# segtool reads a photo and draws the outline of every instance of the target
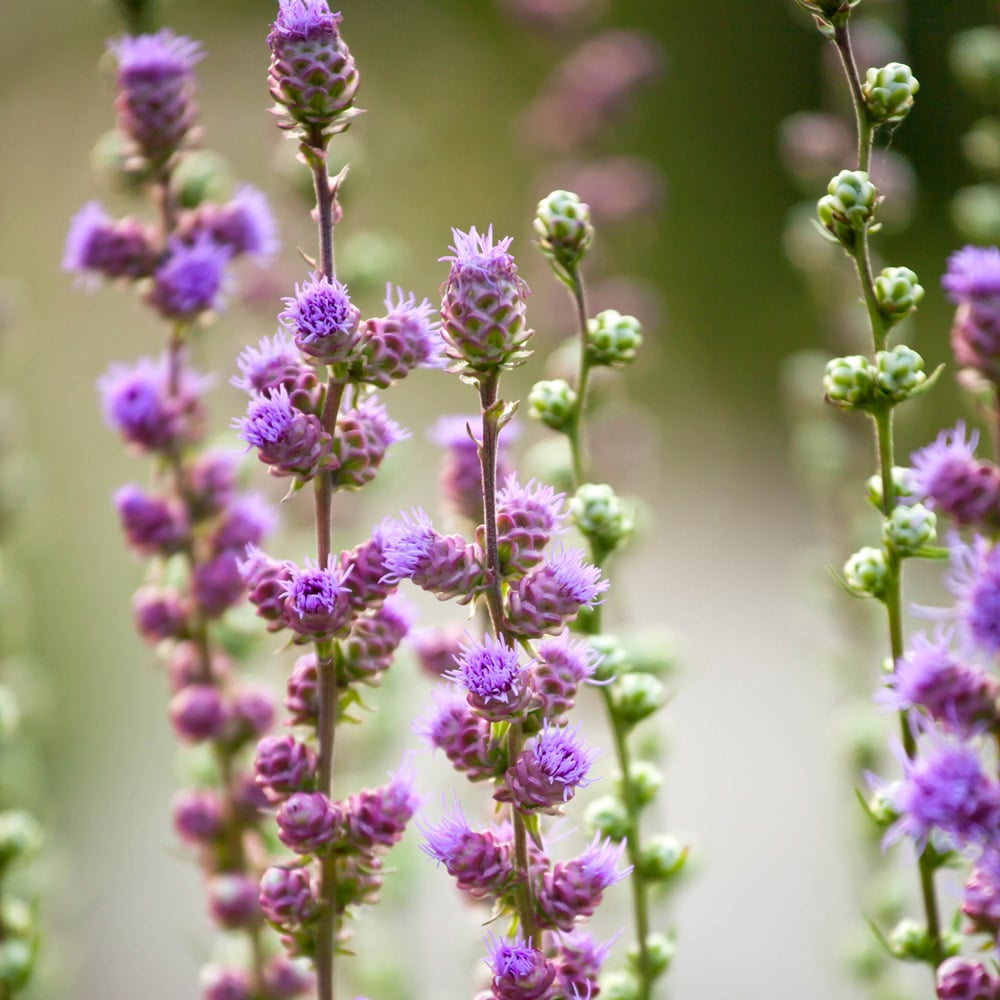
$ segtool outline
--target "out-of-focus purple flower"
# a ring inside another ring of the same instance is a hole
[[[284,928],[300,925],[311,918],[316,908],[316,903],[312,890],[309,869],[305,867],[271,866],[262,876],[260,882],[259,903],[265,918],[272,923]]]
[[[182,790],[175,795],[173,802],[173,821],[175,830],[180,838],[190,843],[201,844],[213,842],[221,833],[224,826],[224,808],[219,796],[215,791],[204,789],[202,790]]]
[[[108,44],[118,62],[116,106],[119,128],[135,145],[138,152],[153,164],[162,163],[181,147],[196,121],[197,109],[194,98],[196,84],[193,67],[203,54],[199,44],[164,28],[155,34],[122,37]]]
[[[151,585],[139,589],[133,597],[132,606],[133,619],[137,630],[147,642],[154,644],[167,639],[182,639],[188,634],[188,610],[179,592],[171,588],[161,588]]]
[[[250,185],[244,184],[237,187],[231,200],[223,205],[204,203],[188,215],[179,226],[179,234],[185,242],[194,242],[202,236],[207,236],[216,244],[227,249],[232,256],[249,255],[263,264],[272,257],[279,247],[276,222],[265,194]]]
[[[202,1000],[252,1000],[252,991],[249,976],[243,969],[213,965],[208,965],[203,967],[201,974]]]
[[[502,840],[490,831],[475,831],[470,828],[457,802],[452,813],[435,826],[422,826],[421,831],[426,841],[420,849],[443,865],[456,881],[458,888],[476,898],[502,896],[515,882],[512,842]]]
[[[921,633],[914,637],[910,650],[896,662],[894,672],[886,677],[886,686],[877,693],[876,700],[897,712],[921,707],[931,719],[963,738],[968,738],[997,723],[997,700],[1000,695],[1000,684],[981,669],[957,662],[950,649],[947,636],[940,636],[933,642]]]
[[[257,607],[257,614],[268,622],[268,628],[273,631],[284,627],[283,617],[284,613],[286,588],[291,576],[290,568],[287,563],[277,561],[272,559],[254,545],[248,545],[246,559],[237,563],[248,592],[248,599]]]
[[[198,643],[187,640],[175,643],[169,652],[167,660],[167,675],[171,692],[175,693],[190,685],[205,682],[206,677],[211,684],[221,685],[229,680],[231,673],[231,663],[227,656],[219,650],[213,651],[207,671],[204,662],[205,655]]]
[[[218,308],[227,266],[231,257],[231,249],[216,243],[208,234],[202,234],[189,245],[177,240],[171,242],[168,258],[155,270],[153,285],[148,296],[148,301],[163,317],[170,320],[191,321],[204,312]]]
[[[63,270],[85,276],[101,276],[111,279],[124,278],[133,280],[149,276],[154,270],[157,260],[156,237],[151,228],[129,218],[114,222],[98,202],[93,201],[85,204],[72,219],[66,240],[62,265]]]
[[[494,244],[492,226],[483,235],[473,227],[466,233],[453,229],[453,255],[440,258],[452,265],[444,287],[441,309],[442,331],[447,355],[461,367],[477,372],[513,367],[523,362],[527,356],[526,345],[533,332],[527,328],[525,315],[528,287],[519,276],[514,258],[508,251],[512,239],[507,237]]]
[[[285,704],[290,716],[289,720],[290,724],[315,725],[318,718],[319,697],[318,692],[318,673],[316,655],[312,652],[300,656],[295,662],[287,683]]]
[[[967,545],[956,536],[950,539],[951,567],[946,579],[946,584],[955,597],[954,610],[962,637],[974,647],[990,655],[1000,653],[1000,550],[980,536],[975,536]]]
[[[964,422],[959,422],[955,428],[942,431],[933,443],[915,452],[911,458],[917,490],[924,496],[927,506],[947,514],[960,526],[981,525],[995,527],[1000,519],[1000,470],[990,462],[976,460],[975,451],[978,440],[978,431],[973,431],[967,438]]]
[[[224,872],[213,876],[208,882],[208,892],[210,913],[217,923],[226,928],[242,928],[257,920],[260,910],[258,899],[259,891],[257,881],[242,873],[236,872]]]
[[[205,519],[220,513],[236,501],[236,469],[238,458],[231,452],[215,449],[210,449],[199,454],[189,467],[189,507],[195,520]]]
[[[276,516],[272,507],[258,494],[245,494],[230,504],[214,527],[209,540],[211,552],[216,553],[231,551],[243,554],[250,545],[257,546],[274,527],[276,522]]]
[[[540,733],[533,738],[507,771],[503,786],[497,789],[494,797],[501,801],[510,801],[521,811],[559,812],[564,803],[574,796],[577,789],[589,783],[587,776],[594,757],[594,751],[585,747],[579,738],[579,731],[552,725],[546,720]]]
[[[279,802],[293,793],[310,790],[315,773],[316,765],[316,755],[307,744],[299,742],[290,736],[269,736],[261,739],[257,746],[255,758],[256,782],[262,787],[270,801]]]
[[[338,32],[341,15],[330,11],[326,0],[279,0],[280,9],[268,37],[272,56],[268,77],[269,91],[278,106],[275,110],[282,115],[281,128],[294,128],[297,122],[306,129],[332,133],[346,127],[359,82],[359,77],[352,55]]]
[[[339,463],[333,478],[335,485],[341,488],[360,488],[374,478],[390,445],[406,438],[410,435],[392,419],[379,399],[373,395],[364,399],[356,406],[343,412],[338,416],[333,443],[333,453]]]
[[[961,911],[968,918],[971,933],[984,933],[995,939],[1000,933],[1000,855],[994,847],[983,852],[973,869],[965,885]]]
[[[316,408],[319,386],[315,370],[304,362],[289,333],[280,328],[272,338],[261,338],[257,347],[247,346],[237,358],[237,364],[242,374],[231,379],[233,385],[251,394],[267,394],[283,386],[288,393],[292,405],[305,412],[313,412]]]
[[[951,299],[958,307],[951,332],[951,344],[953,352],[959,364],[974,368],[993,381],[1000,379],[1000,250],[996,247],[987,248],[967,246],[950,256],[942,284]]]
[[[492,722],[500,722],[521,717],[532,695],[526,670],[520,662],[517,648],[508,646],[503,639],[487,635],[481,640],[468,640],[461,648],[456,661],[456,668],[444,675],[466,689],[468,703],[486,719]]]
[[[599,834],[583,854],[565,863],[560,862],[543,875],[537,898],[538,907],[549,926],[569,932],[576,923],[593,915],[607,888],[628,876],[632,867],[619,868],[625,846],[624,840],[615,846],[610,839],[601,840]]]
[[[296,853],[305,854],[316,853],[340,835],[343,822],[342,810],[321,793],[300,793],[292,794],[282,805],[277,815],[279,837],[284,844]]]
[[[413,612],[400,598],[390,598],[383,607],[355,620],[347,637],[341,643],[341,660],[342,672],[338,674],[338,683],[347,684],[357,682],[377,685],[381,675],[392,663],[396,649],[407,634],[413,622]]]
[[[349,361],[355,353],[360,339],[359,325],[360,310],[352,304],[346,286],[336,279],[313,271],[308,282],[295,286],[295,296],[283,298],[286,308],[278,317],[279,321],[292,335],[297,346],[306,354],[320,362],[330,365]]]
[[[287,626],[299,634],[314,637],[331,636],[345,627],[351,614],[348,589],[331,556],[324,567],[307,558],[302,568],[289,563],[289,577],[285,585],[284,621]]]
[[[374,789],[365,789],[350,797],[345,804],[344,817],[348,840],[353,848],[369,853],[377,849],[387,850],[400,840],[409,821],[419,805],[419,800],[414,790],[414,774],[405,769],[393,774],[389,783]]]
[[[953,956],[944,960],[936,970],[936,995],[939,1000],[995,1000],[1000,982],[981,962],[960,956]]]
[[[942,285],[952,302],[957,305],[972,300],[990,300],[1000,296],[1000,249],[994,246],[987,248],[969,245],[952,254],[948,261],[947,270],[942,279]]]
[[[471,782],[497,776],[499,753],[493,750],[490,723],[470,707],[467,700],[452,692],[435,694],[433,709],[430,714],[415,725],[415,729],[432,746],[443,751],[456,770],[465,773]]]
[[[542,640],[536,647],[536,657],[529,666],[532,687],[543,718],[556,721],[572,708],[578,687],[592,677],[601,659],[601,655],[589,643],[571,639],[568,634]]]
[[[530,480],[524,487],[518,482],[515,474],[511,473],[497,494],[496,507],[496,519],[501,572],[505,575],[524,574],[542,560],[545,547],[554,535],[564,529],[568,513],[564,507],[565,494],[557,493],[551,486]]]
[[[461,644],[467,633],[456,623],[451,623],[445,627],[432,629],[423,629],[410,635],[410,644],[417,656],[418,662],[425,672],[434,677],[440,677],[450,670],[454,669],[456,657],[461,653]]]
[[[227,720],[226,708],[218,691],[214,686],[204,684],[193,684],[176,693],[170,701],[169,710],[170,718],[176,732],[185,742],[196,743],[218,737],[222,732]]]
[[[556,975],[556,968],[539,949],[534,947],[519,934],[513,939],[490,937],[488,946],[489,956],[488,963],[493,973],[491,981],[492,992],[495,1000],[543,1000],[550,995],[550,990]]]
[[[271,959],[264,971],[264,979],[267,990],[275,1000],[287,1000],[307,993],[314,989],[315,976],[307,959],[293,960],[280,955]]]
[[[608,0],[502,0],[502,6],[506,8],[510,14],[529,25],[557,31],[571,29],[578,29],[583,25],[587,25],[604,13],[608,5]]]
[[[511,586],[507,596],[508,607],[507,624],[515,634],[535,639],[547,633],[556,634],[574,619],[582,607],[589,606],[609,587],[608,581],[601,579],[600,568],[584,562],[582,552],[576,548],[557,552]]]
[[[191,583],[192,594],[195,602],[208,618],[220,617],[225,611],[239,603],[245,591],[244,579],[239,568],[239,560],[235,551],[227,550],[195,566]]]
[[[557,977],[560,988],[564,991],[567,997],[596,997],[598,988],[598,977],[613,942],[598,944],[589,933],[577,931],[561,934],[558,943]]]
[[[332,453],[332,439],[317,416],[297,409],[292,403],[286,388],[282,385],[266,394],[253,397],[248,405],[246,417],[235,420],[233,425],[247,442],[258,450],[259,459],[270,467],[273,475],[296,475],[307,480],[324,471],[333,471],[336,467],[336,460]]]
[[[883,842],[888,845],[908,835],[922,851],[933,831],[940,831],[950,844],[962,847],[986,843],[996,836],[997,824],[1000,820],[1000,784],[986,774],[977,749],[969,744],[954,744],[942,741],[923,745],[917,758],[904,760],[904,778],[892,790],[892,803],[901,816],[886,832]]]
[[[189,538],[189,527],[183,506],[165,497],[151,496],[135,484],[126,484],[116,492],[114,500],[127,542],[140,554],[167,556],[182,549]]]
[[[230,720],[228,737],[232,743],[238,744],[251,739],[258,739],[266,734],[274,725],[275,711],[274,697],[270,689],[263,684],[249,683],[240,686],[231,697],[230,706]]]

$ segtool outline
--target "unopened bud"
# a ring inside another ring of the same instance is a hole
[[[568,273],[575,270],[584,256],[593,239],[593,228],[590,221],[590,208],[574,193],[558,189],[539,202],[533,227],[539,238],[539,246],[542,252],[552,263],[558,274],[561,270]]]
[[[849,250],[853,248],[856,235],[866,229],[872,221],[878,200],[878,191],[865,171],[842,170],[829,182],[826,195],[821,198],[817,205],[817,211],[821,224]]]
[[[627,810],[621,799],[613,795],[606,795],[593,800],[587,807],[584,819],[586,827],[593,832],[617,842],[623,840],[631,834],[631,825]]]
[[[880,598],[884,595],[890,580],[890,571],[884,549],[866,546],[851,555],[845,564],[843,570],[844,579],[848,588],[858,596]]]
[[[915,309],[924,296],[924,288],[919,284],[916,273],[906,267],[886,267],[875,280],[875,291],[880,313],[892,324],[897,323]]]
[[[876,356],[877,373],[876,378],[878,389],[896,403],[908,398],[926,379],[923,359],[917,352],[905,345],[899,345],[888,351],[879,351]]]
[[[936,537],[936,514],[921,504],[914,504],[910,506],[899,506],[894,508],[883,523],[883,541],[901,557],[913,556],[922,548],[932,543]]]
[[[621,367],[633,362],[642,343],[642,328],[640,322],[633,316],[623,315],[612,309],[601,311],[595,318],[588,320],[587,329],[587,355],[591,364]]]
[[[584,536],[593,542],[606,553],[613,551],[626,538],[630,535],[634,527],[633,519],[627,513],[612,487],[607,484],[584,483],[570,500],[569,507],[571,520]]]
[[[869,111],[875,121],[885,124],[902,122],[914,104],[914,95],[919,91],[919,84],[908,65],[897,62],[892,62],[880,68],[868,68],[866,75],[866,80],[862,87],[862,92]]]
[[[826,397],[833,404],[847,408],[854,408],[868,404],[874,399],[876,374],[867,358],[862,355],[832,358],[826,366],[823,382],[823,386]]]
[[[664,686],[657,678],[650,674],[634,672],[625,674],[616,681],[612,690],[612,699],[616,716],[628,727],[633,726],[654,713],[664,704],[665,698]]]
[[[643,877],[651,881],[664,882],[678,875],[684,867],[688,858],[689,848],[674,837],[668,834],[662,834],[653,837],[643,849],[641,867]]]
[[[554,430],[561,432],[567,431],[576,408],[577,395],[567,381],[561,379],[539,381],[531,389],[528,396],[529,413],[532,418],[539,420]]]

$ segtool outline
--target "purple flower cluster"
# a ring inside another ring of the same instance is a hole
[[[975,370],[994,383],[1000,382],[1000,248],[967,246],[950,256],[942,285],[957,309],[951,332],[951,347],[958,363]]]

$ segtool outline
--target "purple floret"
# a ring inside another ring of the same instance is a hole
[[[276,221],[264,193],[250,185],[243,184],[237,187],[231,201],[220,208],[213,219],[210,234],[216,242],[230,248],[234,254],[246,254],[263,261],[272,257],[279,247]]]
[[[226,269],[232,254],[231,249],[217,243],[207,234],[202,234],[191,244],[175,241],[171,243],[169,258],[155,271],[154,284],[148,300],[166,319],[192,320],[201,313],[218,307]]]
[[[513,241],[512,237],[505,237],[494,245],[493,238],[493,228],[491,224],[485,234],[480,234],[474,226],[466,233],[453,227],[452,232],[454,243],[450,248],[454,254],[441,257],[439,261],[452,263],[452,276],[459,272],[468,273],[488,277],[496,270],[506,270],[514,267],[514,258],[507,252]]]
[[[533,947],[530,940],[525,940],[519,932],[514,939],[497,938],[490,935],[488,946],[489,956],[488,963],[493,973],[491,984],[493,997],[497,1000],[543,1000],[550,995],[550,989],[555,978],[556,968],[538,948]]]
[[[127,83],[157,79],[168,79],[192,74],[194,65],[205,55],[200,43],[176,34],[169,29],[163,29],[157,33],[123,37],[119,39],[109,41],[108,46],[117,58],[119,66],[119,79]]]
[[[336,35],[342,18],[341,13],[331,13],[327,0],[279,0],[280,7],[267,42],[272,48],[278,38],[293,39],[305,39]]]
[[[1000,295],[1000,250],[995,246],[986,248],[969,245],[949,256],[947,269],[941,284],[954,304]]]
[[[526,672],[520,663],[517,649],[509,646],[502,639],[486,635],[482,641],[471,640],[461,647],[460,653],[456,658],[457,668],[443,675],[459,684],[468,692],[469,704],[493,721],[515,716],[523,710],[531,693],[526,683]]]
[[[358,343],[360,311],[351,302],[346,286],[335,278],[331,280],[325,275],[313,271],[308,282],[296,286],[295,296],[283,298],[286,308],[278,317],[280,323],[292,333],[296,343],[303,352],[327,364],[341,363],[349,359]]]

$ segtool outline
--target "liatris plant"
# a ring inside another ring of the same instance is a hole
[[[268,869],[260,883],[260,905],[267,920],[280,932],[289,955],[309,957],[316,970],[320,1000],[334,997],[335,957],[351,937],[347,919],[355,908],[378,901],[383,855],[400,838],[417,805],[411,773],[404,767],[384,786],[334,798],[334,745],[339,722],[350,719],[364,686],[377,686],[411,624],[408,610],[393,596],[396,586],[387,558],[390,530],[383,525],[350,551],[333,551],[333,497],[336,491],[361,489],[375,477],[390,446],[406,436],[375,394],[420,366],[438,367],[441,343],[429,301],[389,289],[385,315],[364,320],[334,268],[334,228],[342,213],[336,196],[347,172],[328,176],[328,145],[361,112],[353,106],[360,76],[339,28],[341,20],[322,0],[282,0],[268,39],[272,55],[268,81],[280,127],[298,142],[300,158],[313,173],[320,252],[310,274],[285,301],[277,334],[242,352],[236,384],[250,394],[246,414],[235,426],[272,474],[290,480],[289,497],[311,483],[315,509],[316,557],[300,564],[278,561],[251,545],[241,566],[251,601],[271,631],[286,630],[295,645],[312,647],[297,659],[287,683],[286,708],[297,735],[264,738],[257,746],[256,781],[277,811],[278,836],[296,857]]]
[[[200,200],[197,186],[185,186],[182,169],[198,138],[194,66],[202,55],[199,44],[165,29],[155,34],[126,36],[109,43],[117,64],[118,136],[130,178],[144,188],[153,211],[149,220],[112,218],[97,201],[86,205],[71,222],[63,266],[92,284],[104,279],[131,286],[167,327],[166,349],[160,356],[113,364],[100,383],[106,418],[132,452],[150,458],[155,468],[152,488],[129,483],[116,493],[115,502],[127,544],[149,563],[147,578],[132,604],[136,627],[166,662],[171,696],[168,715],[181,743],[209,751],[208,783],[179,792],[173,806],[176,834],[195,851],[205,874],[210,914],[219,927],[240,932],[247,941],[245,966],[208,966],[203,977],[205,999],[288,997],[309,987],[308,975],[279,955],[269,962],[256,884],[266,852],[260,825],[267,804],[245,764],[246,749],[271,729],[275,709],[268,692],[239,678],[222,640],[226,614],[242,603],[245,587],[238,565],[248,544],[261,543],[273,516],[258,497],[239,492],[235,456],[204,447],[207,423],[204,395],[210,381],[191,367],[190,354],[201,328],[221,306],[230,265],[240,256],[267,257],[275,247],[274,223],[262,193],[242,186],[226,204]]]

